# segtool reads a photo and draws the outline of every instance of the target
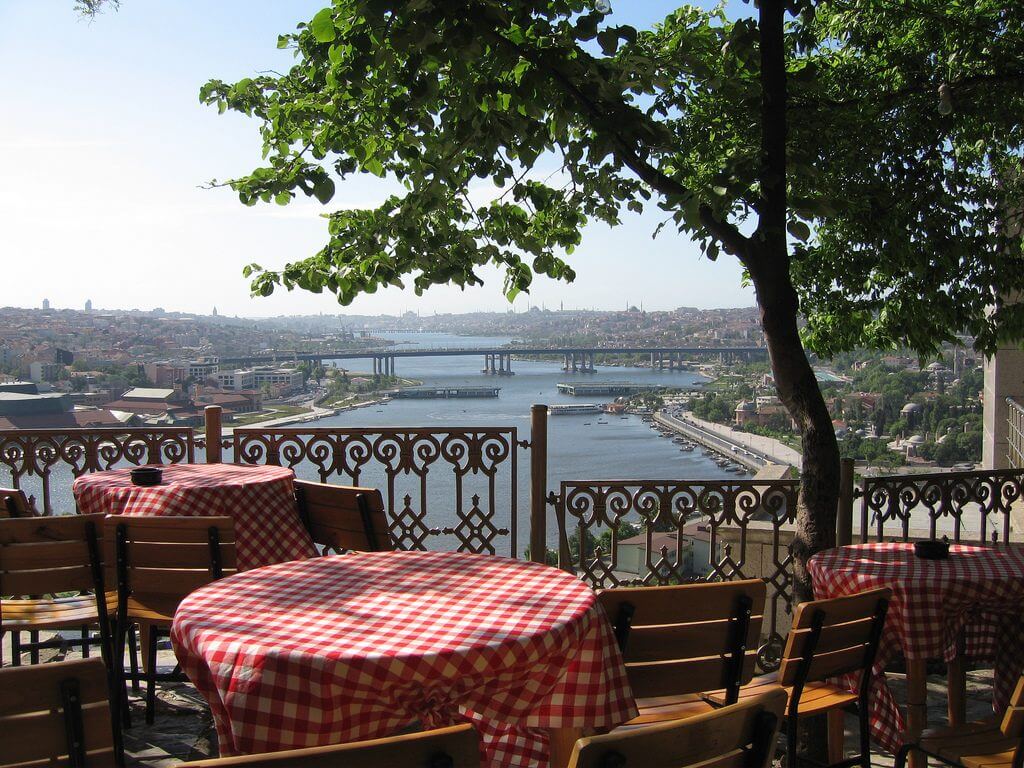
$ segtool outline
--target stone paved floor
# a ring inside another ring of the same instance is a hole
[[[157,716],[153,726],[146,726],[144,719],[144,701],[141,695],[130,694],[133,727],[124,732],[128,767],[167,768],[183,761],[217,756],[216,735],[206,702],[189,683],[163,683],[158,685]],[[979,670],[967,674],[967,719],[980,719],[990,715],[991,670]],[[932,675],[928,681],[928,720],[930,724],[944,724],[946,719],[946,685],[944,676]],[[171,671],[175,662],[167,640],[163,640],[159,651],[158,665],[162,671]],[[893,766],[893,756],[877,749],[873,750],[872,765],[884,768]],[[899,674],[889,674],[890,682],[898,701],[904,701],[904,677]],[[43,651],[42,658],[48,660],[79,658],[79,652]],[[847,719],[847,748],[856,748],[856,719],[852,716]],[[11,657],[9,636],[3,640],[3,658],[7,664]]]

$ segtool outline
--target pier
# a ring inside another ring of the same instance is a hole
[[[500,387],[477,386],[469,387],[463,386],[461,387],[425,387],[403,388],[383,392],[387,396],[399,399],[446,399],[469,398],[498,398]]]
[[[650,392],[656,393],[665,391],[668,387],[661,385],[639,384],[627,382],[566,382],[557,384],[557,388],[560,393],[572,396],[591,396],[602,395],[619,396]]]
[[[787,468],[793,465],[789,455],[779,456],[741,441],[740,436],[730,436],[701,426],[701,425],[659,412],[654,417],[655,422],[694,441],[712,451],[727,457],[761,475],[766,468],[783,467]],[[784,453],[777,449],[774,453]]]

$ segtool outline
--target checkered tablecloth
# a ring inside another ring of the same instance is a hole
[[[222,754],[254,753],[383,737],[415,721],[432,728],[469,718],[482,735],[485,764],[496,767],[547,765],[547,729],[565,727],[613,727],[635,716],[636,710],[613,633],[590,588],[568,573],[547,566],[493,556],[438,552],[379,552],[332,556],[282,564],[235,575],[201,588],[183,601],[175,616],[171,639],[180,665],[211,704]]]
[[[1014,546],[951,545],[949,560],[923,560],[914,556],[912,543],[877,543],[842,547],[817,554],[807,564],[817,598],[831,598],[887,586],[893,593],[876,665],[871,709],[872,736],[885,748],[894,751],[901,745],[904,720],[881,671],[888,662],[901,654],[907,659],[952,659],[958,654],[958,639],[963,635],[967,639],[962,651],[967,658],[989,658],[995,660],[994,708],[1001,713],[1024,666],[1024,629],[1020,620],[1024,606],[1024,547]]]
[[[299,517],[293,489],[294,474],[289,468],[225,464],[174,464],[158,466],[163,471],[162,484],[150,487],[139,487],[132,484],[129,469],[119,469],[84,475],[74,481],[73,492],[81,514],[229,516],[234,520],[238,567],[243,570],[317,555],[315,547]]]

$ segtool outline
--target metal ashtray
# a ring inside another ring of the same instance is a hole
[[[949,542],[945,540],[922,540],[914,543],[914,550],[915,556],[922,559],[935,560],[948,559],[949,555]]]
[[[145,487],[160,485],[162,479],[162,470],[155,467],[139,467],[131,470],[130,475],[133,485]]]

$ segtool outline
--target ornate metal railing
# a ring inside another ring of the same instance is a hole
[[[196,439],[191,428],[155,428],[107,428],[54,430],[36,429],[0,431],[0,467],[6,469],[13,487],[24,489],[32,498],[34,505],[44,514],[54,513],[53,476],[59,474],[62,480],[127,464],[191,462],[195,460]],[[0,473],[0,485],[5,480]]]
[[[1009,396],[1006,400],[1008,408],[1007,439],[1007,460],[1010,468],[1024,468],[1024,406],[1015,399]]]
[[[769,603],[765,613],[765,641],[759,657],[762,668],[771,669],[777,662],[793,598],[793,560],[790,547],[800,481],[790,480],[686,481],[567,481],[548,499],[555,511],[559,534],[557,563],[597,588],[625,585],[654,585],[761,577],[769,586]]]
[[[312,473],[319,481],[369,485],[382,489],[395,543],[402,549],[423,549],[444,541],[461,551],[496,554],[502,542],[502,553],[516,557],[518,540],[518,450],[529,445],[513,427],[447,427],[439,428],[415,428],[235,429],[231,446],[235,462],[278,464],[296,469],[297,474]],[[442,518],[447,524],[431,521],[435,517]]]
[[[1007,469],[869,477],[863,483],[860,519],[860,540],[907,539],[918,537],[938,538],[945,535],[953,541],[1006,542],[1011,538],[1011,507],[1020,500],[1024,483],[1024,469]]]

